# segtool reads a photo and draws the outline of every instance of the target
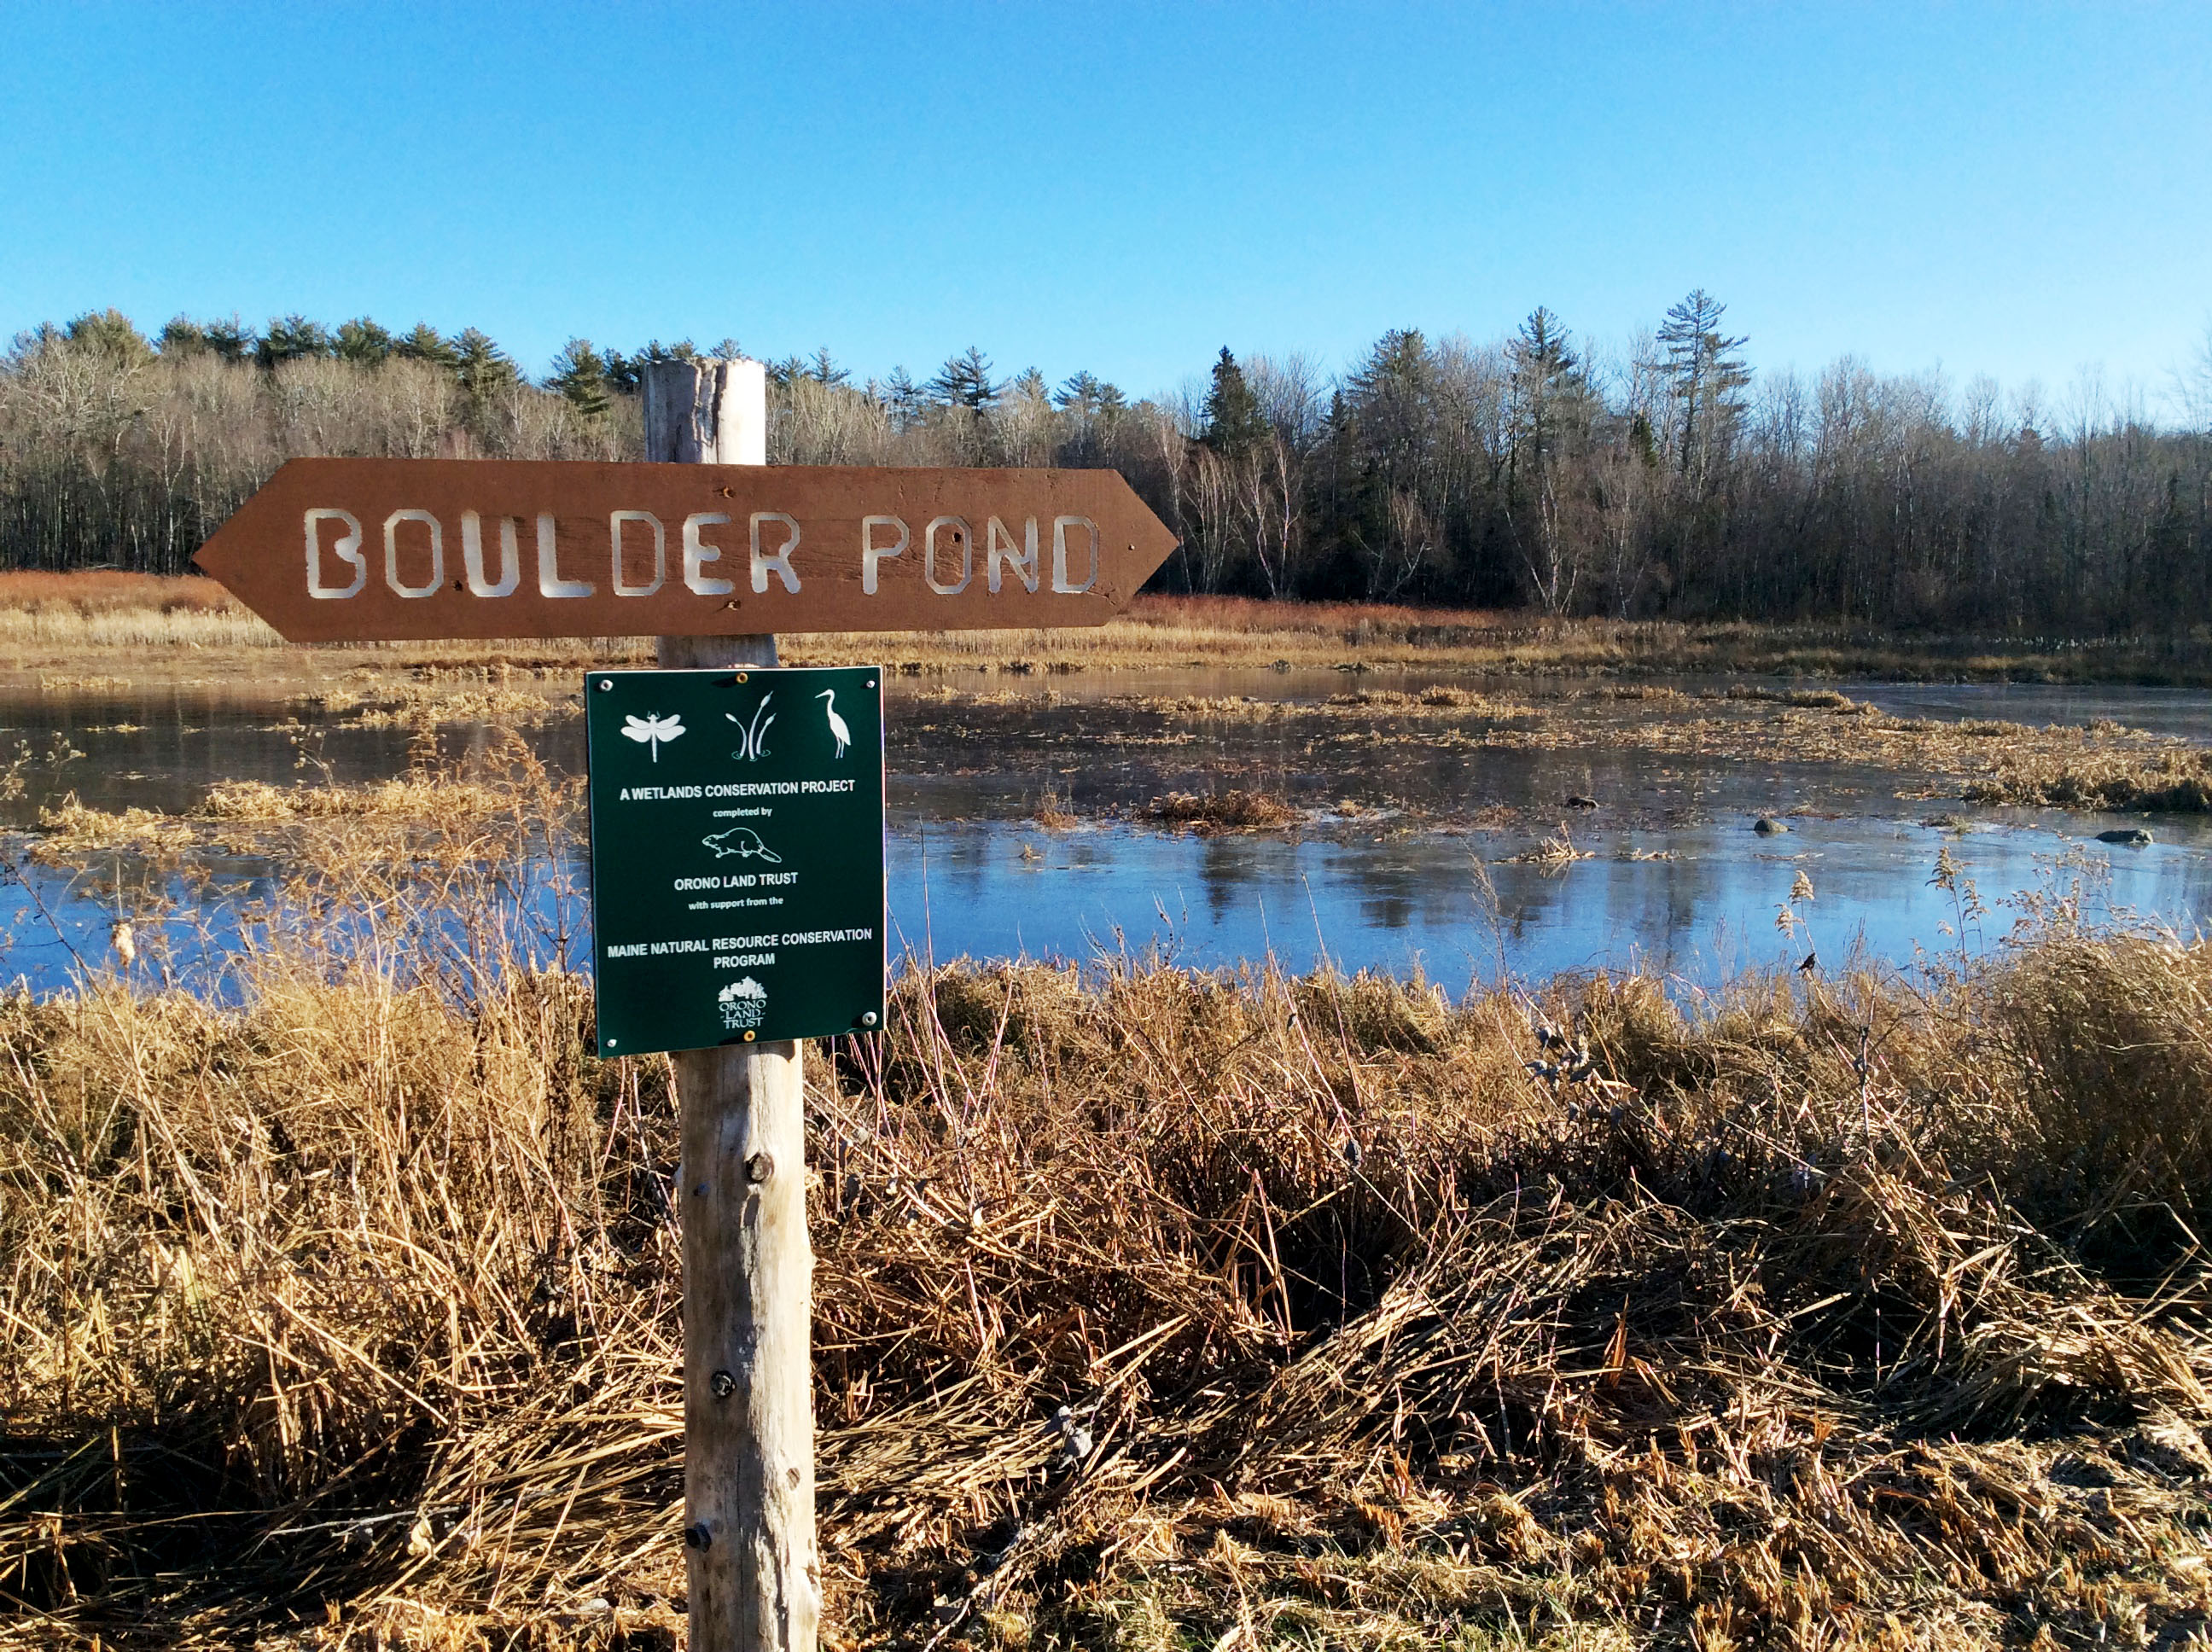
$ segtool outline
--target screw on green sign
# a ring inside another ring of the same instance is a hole
[[[592,671],[586,695],[599,1048],[613,1055],[868,1031],[883,1024],[884,983],[881,671],[873,668]]]

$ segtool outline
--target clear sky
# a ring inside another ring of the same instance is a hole
[[[2065,386],[2089,362],[2156,397],[2212,325],[2212,5],[1613,6],[902,5],[90,5],[0,3],[0,333],[113,303],[149,329],[175,313],[483,326],[535,372],[575,332],[613,346],[734,336],[756,355],[830,349],[863,375],[904,363],[919,376],[973,342],[1005,373],[1034,363],[1055,380],[1085,367],[1143,394],[1200,372],[1216,349],[1304,351],[1340,369],[1389,326],[1496,337],[1540,301],[1600,340],[1620,339],[1698,284],[1723,297],[1757,365],[1812,367],[1852,350],[1876,367]]]

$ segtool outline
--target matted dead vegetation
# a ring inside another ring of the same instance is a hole
[[[558,702],[574,699],[574,691],[548,693],[520,689],[480,691],[410,684],[402,691],[353,695],[325,693],[306,697],[306,702],[341,725],[368,728],[420,728],[459,723],[488,723],[507,727],[533,726],[556,716],[576,716],[575,707]]]
[[[1304,821],[1304,814],[1273,793],[1231,787],[1214,793],[1170,793],[1153,799],[1143,811],[1144,817],[1155,823],[1205,835],[1279,829]]]
[[[30,849],[31,857],[45,864],[64,864],[95,853],[125,851],[155,857],[172,856],[192,846],[196,839],[188,823],[171,816],[132,806],[111,812],[83,805],[73,794],[40,813],[40,835]]]
[[[428,823],[499,814],[513,808],[512,794],[497,781],[469,780],[458,774],[420,769],[385,780],[344,787],[302,783],[283,786],[250,780],[221,782],[210,787],[195,817],[210,821],[261,824],[287,824],[303,821],[366,820],[403,825]]]
[[[1990,773],[1969,783],[1965,794],[1969,801],[2033,805],[2113,811],[2212,812],[2212,749],[2196,747],[2147,752],[2097,752],[2008,755],[1999,758]]]
[[[2038,726],[2000,720],[1898,717],[1834,690],[1737,685],[1697,693],[1613,686],[1565,688],[1534,701],[1441,684],[1418,690],[1366,689],[1335,694],[1323,700],[1247,705],[1212,697],[1138,696],[1116,701],[1175,729],[1249,717],[1313,739],[1340,738],[1346,725],[1370,726],[1372,738],[1395,738],[1425,750],[1642,750],[1678,757],[1723,757],[1750,763],[1819,763],[1891,769],[1907,780],[1913,797],[1962,796],[1971,801],[2102,810],[2202,812],[2212,808],[2212,748],[2111,722]]]
[[[2028,945],[1949,977],[1741,982],[1688,1013],[1650,977],[1573,979],[1455,1002],[1418,982],[1201,974],[1140,961],[910,970],[885,1037],[817,1050],[809,1065],[823,1550],[832,1646],[2172,1645],[2212,1622],[2212,1287],[2201,1244],[2212,1160],[2212,948],[2076,930],[2061,902]],[[541,967],[500,896],[517,854],[562,829],[561,796],[521,772],[507,816],[449,811],[407,865],[342,852],[358,823],[330,825],[218,1000],[103,976],[58,999],[0,999],[0,1643],[28,1646],[668,1648],[682,1619],[676,1131],[665,1062],[597,1060],[584,981]]]

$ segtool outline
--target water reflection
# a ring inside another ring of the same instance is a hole
[[[1811,950],[1832,968],[1856,950],[1889,961],[1995,942],[2021,910],[2000,902],[2059,884],[2083,884],[2094,912],[2124,911],[2191,933],[2212,902],[2212,822],[2185,817],[2154,821],[2160,842],[2133,851],[2087,841],[2111,817],[1901,803],[1895,773],[1838,764],[1744,765],[1691,753],[1437,747],[1413,732],[1349,731],[1309,744],[1267,727],[1225,728],[1171,744],[1109,743],[1105,732],[1144,729],[1126,708],[1130,683],[1111,680],[1121,701],[1070,691],[1047,738],[1036,705],[1008,704],[957,750],[923,747],[928,707],[894,695],[889,844],[893,938],[923,956],[1087,957],[1095,948],[1161,948],[1196,964],[1228,964],[1271,955],[1295,970],[1322,962],[1427,975],[1447,984],[1593,967],[1649,966],[1704,985],[1742,965],[1791,963]],[[26,825],[68,793],[99,807],[183,812],[223,780],[372,781],[405,769],[413,738],[406,729],[313,726],[247,695],[175,690],[0,694],[0,756],[20,742],[33,753],[0,823]],[[149,907],[146,891],[116,886],[114,862],[70,873],[21,862],[0,888],[1,969],[43,990],[114,963],[110,926]],[[1344,818],[1320,811],[1299,836],[1176,836],[1117,823],[1048,833],[1022,818],[1048,787],[1085,808],[1138,804],[1164,791],[1209,789],[1230,758],[1309,803],[1359,795],[1380,812]],[[1903,714],[2072,722],[2102,717],[2201,738],[2212,730],[2212,695],[2191,690],[1844,684],[1846,692]],[[178,977],[220,991],[222,964],[249,931],[251,903],[270,897],[273,868],[241,858],[161,892],[176,911],[145,931],[134,979]],[[574,867],[532,868],[515,914],[525,942],[544,961],[583,959],[560,883]],[[1192,672],[1143,691],[1322,697],[1343,683],[1326,672],[1279,681]],[[1501,800],[1520,810],[1521,824],[1496,833],[1397,830],[1392,799],[1468,817]],[[1602,812],[1566,823],[1586,859],[1553,867],[1522,859],[1571,792],[1604,799]],[[1946,841],[1993,911],[1960,939],[1954,897],[1928,881]],[[580,726],[556,720],[527,737],[556,771],[581,768]],[[1778,839],[1752,835],[1750,813],[1802,804],[1813,810]],[[504,733],[483,726],[448,732],[446,756],[489,750]],[[1800,872],[1814,887],[1796,933],[1775,926]],[[1918,811],[1939,806],[1972,829],[1960,835],[1920,824]],[[84,756],[56,766],[39,758],[58,733]]]
[[[1416,836],[1382,844],[1166,836],[1115,826],[1054,836],[1003,824],[967,823],[896,831],[890,841],[894,937],[939,960],[967,954],[1082,958],[1095,948],[1158,945],[1195,964],[1226,964],[1270,955],[1297,970],[1329,958],[1342,967],[1424,972],[1454,987],[1504,974],[1534,978],[1567,969],[1647,966],[1707,986],[1737,967],[1793,964],[1812,951],[1834,968],[1856,953],[1904,964],[1921,948],[1949,954],[1960,945],[1954,896],[1929,881],[1945,842],[1991,912],[1962,937],[1969,951],[1986,950],[2025,912],[2020,896],[2079,891],[2094,919],[2129,914],[2193,932],[2212,903],[2212,856],[2202,842],[2129,850],[2087,846],[2033,824],[1998,825],[1959,835],[1897,820],[1808,821],[1773,850],[1733,822],[1683,828],[1665,839],[1674,859],[1621,859],[1633,842],[1596,841],[1599,857],[1556,868],[1485,859],[1497,847],[1479,836]],[[1802,924],[1786,935],[1775,924],[1801,871],[1814,884],[1814,899],[1794,903]]]

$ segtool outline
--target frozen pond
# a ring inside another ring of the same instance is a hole
[[[2130,850],[2025,823],[1978,826],[1963,832],[1865,817],[1800,823],[1788,837],[1756,839],[1736,820],[1619,840],[1587,839],[1595,858],[1559,866],[1486,860],[1481,840],[1418,835],[1368,843],[1254,837],[1180,838],[1121,828],[1048,835],[979,823],[912,829],[891,839],[894,938],[934,956],[1084,956],[1094,947],[1170,946],[1183,960],[1208,965],[1271,956],[1301,971],[1328,957],[1343,967],[1421,972],[1455,991],[1501,975],[1537,979],[1565,969],[1644,966],[1706,986],[1747,965],[1796,964],[1810,951],[1835,966],[1859,950],[1873,959],[1909,963],[1918,948],[1956,958],[1960,912],[1952,894],[1930,881],[1945,843],[1989,913],[1964,926],[1972,951],[2002,938],[2022,910],[2004,902],[2026,891],[2086,895],[2093,917],[2123,912],[2191,932],[2212,911],[2212,835]],[[1794,903],[1802,926],[1785,936],[1776,920],[1802,872],[1815,898]],[[1664,849],[1670,859],[1615,858]]]
[[[1994,944],[2018,917],[2023,893],[2079,890],[2090,905],[2193,933],[2212,908],[2212,820],[2153,817],[2157,842],[2136,849],[2094,841],[2116,817],[1900,798],[1897,774],[1831,759],[1760,764],[1595,744],[1571,750],[1449,749],[1413,732],[1359,733],[1319,750],[1260,726],[1162,738],[1124,702],[1139,693],[1316,702],[1344,685],[1331,674],[1180,673],[1057,685],[1049,704],[997,695],[948,726],[945,693],[893,685],[889,837],[891,944],[925,957],[1058,957],[1157,949],[1200,966],[1261,960],[1423,973],[1444,986],[1580,968],[1644,966],[1702,986],[1747,965],[1793,964],[1812,951],[1830,969],[1858,954],[1897,963]],[[250,697],[189,691],[62,695],[0,689],[0,746],[43,752],[58,732],[86,755],[61,765],[23,762],[5,823],[23,829],[66,793],[101,808],[187,811],[220,780],[379,780],[408,766],[408,731],[306,723]],[[2160,689],[1842,684],[1843,691],[1902,715],[2044,723],[2111,720],[2201,740],[2212,732],[2212,695]],[[108,926],[125,908],[96,857],[75,871],[22,863],[0,892],[8,974],[44,989],[110,963]],[[1145,800],[1174,790],[1205,791],[1223,775],[1291,798],[1306,817],[1286,831],[1203,836],[1161,829],[1141,818]],[[265,864],[223,865],[159,926],[175,959],[204,963],[234,943],[238,903],[270,888]],[[550,949],[581,947],[577,914],[557,896],[565,869],[537,867],[525,895]],[[1946,847],[1989,911],[1960,934],[1955,896],[1929,880]],[[532,744],[556,769],[581,765],[580,725],[559,719],[529,732]],[[1530,859],[1563,823],[1583,859]],[[1068,806],[1076,823],[1048,830],[1030,817],[1044,796]],[[495,729],[446,730],[448,758],[491,740]],[[1813,886],[1787,933],[1775,921],[1801,875]],[[1790,810],[1788,834],[1758,835],[1753,817]],[[1603,810],[1565,819],[1568,793],[1603,799]],[[1365,799],[1364,811],[1333,810],[1338,795]]]

